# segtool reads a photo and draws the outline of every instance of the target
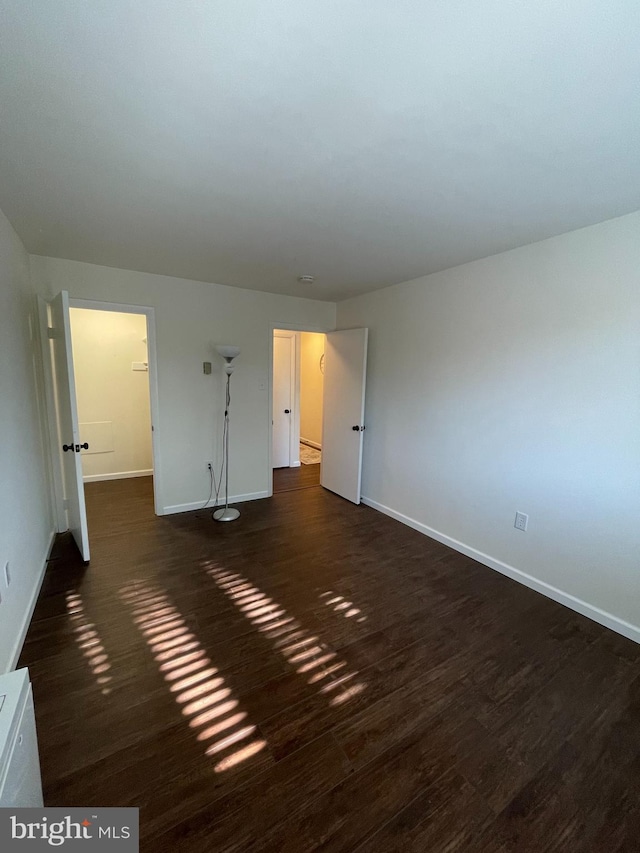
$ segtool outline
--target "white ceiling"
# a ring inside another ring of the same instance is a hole
[[[333,300],[371,290],[640,209],[640,2],[633,0],[259,0],[0,0],[0,204],[31,252],[244,287]],[[297,275],[316,274],[314,285],[297,285]]]

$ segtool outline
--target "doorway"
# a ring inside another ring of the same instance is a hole
[[[325,337],[323,333],[283,329],[275,329],[273,333],[272,435],[273,492],[289,491],[319,485],[322,454],[322,430],[324,379],[323,374]]]
[[[109,485],[136,483],[145,503],[144,512],[162,513],[162,504],[158,451],[158,398],[154,308],[84,300],[70,300],[67,291],[61,291],[48,302],[39,297],[38,302],[44,372],[48,429],[52,466],[52,492],[58,532],[70,531],[85,564],[90,561],[90,554],[85,491],[85,476],[88,489],[109,484],[101,481],[116,480]],[[117,435],[116,421],[122,419],[116,408],[120,401],[132,408],[132,397],[108,370],[110,366],[95,361],[101,355],[104,362],[118,360],[118,339],[128,336],[137,346],[132,359],[130,350],[123,351],[126,370],[137,373],[143,419],[146,411],[146,443],[151,442],[151,462],[146,456],[145,468],[131,466],[131,460],[141,457],[131,453],[132,449],[139,450],[139,431],[130,424]],[[76,308],[89,309],[92,320],[73,341],[71,311]],[[86,387],[79,394],[85,403],[82,410],[82,437],[78,409],[77,382]],[[110,465],[103,460],[91,461],[98,456],[129,464]],[[112,318],[118,315],[132,315],[127,325]],[[124,508],[124,500],[110,499],[110,506]],[[111,397],[112,410],[99,409]],[[74,342],[78,358],[78,370],[74,363]]]
[[[84,492],[89,544],[109,530],[123,511],[128,519],[154,512],[154,467],[149,369],[149,339],[148,318],[146,314],[121,310],[118,306],[108,309],[83,307],[70,301],[69,322],[79,437],[82,488]]]
[[[145,315],[115,311],[104,311],[70,306],[70,317],[75,383],[80,435],[83,484],[153,476],[153,458],[150,401],[147,319]]]

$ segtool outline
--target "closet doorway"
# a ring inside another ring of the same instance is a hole
[[[89,446],[81,451],[84,484],[120,479],[151,478],[153,474],[153,457],[150,401],[147,317],[141,314],[80,308],[71,305],[70,318],[76,393],[81,443]]]

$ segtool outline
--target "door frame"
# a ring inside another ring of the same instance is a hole
[[[323,327],[302,323],[270,322],[269,327],[269,347],[267,409],[268,439],[267,468],[267,481],[268,485],[267,496],[272,497],[273,493],[272,443],[273,439],[272,411],[273,405],[273,363],[274,351],[273,342],[275,330],[290,331],[294,333],[305,332],[325,334],[336,329],[329,327]],[[294,400],[295,409],[294,415],[298,424],[298,435],[299,433],[299,355],[298,338],[296,338],[296,375],[295,386],[296,392]]]
[[[69,296],[69,307],[119,313],[137,314],[146,316],[147,335],[148,376],[150,397],[150,408],[151,426],[154,505],[154,511],[156,515],[162,515],[164,506],[162,495],[162,474],[159,436],[160,432],[159,402],[157,360],[155,311],[153,307],[74,298]]]

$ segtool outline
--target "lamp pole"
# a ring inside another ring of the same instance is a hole
[[[239,510],[229,506],[229,447],[230,425],[230,379],[234,368],[233,361],[240,353],[240,348],[231,346],[218,346],[217,350],[221,356],[225,359],[226,387],[224,426],[225,441],[224,450],[225,480],[225,507],[215,510],[213,514],[213,519],[217,521],[232,521],[238,518],[240,514]]]

